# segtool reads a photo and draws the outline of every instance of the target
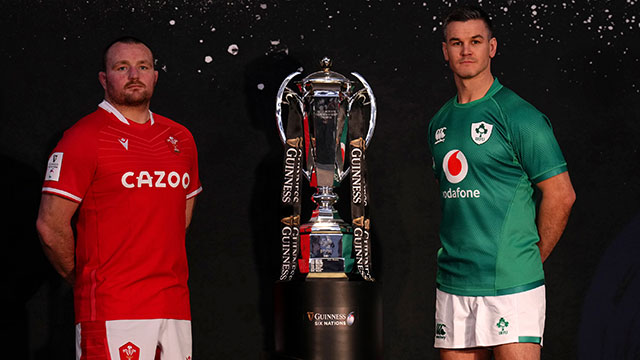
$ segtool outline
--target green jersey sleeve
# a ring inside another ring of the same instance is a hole
[[[502,93],[497,95],[496,100],[501,108],[508,126],[509,135],[516,158],[532,183],[537,183],[567,171],[567,165],[555,136],[549,119],[534,107],[518,96],[510,96],[506,102],[500,103]]]

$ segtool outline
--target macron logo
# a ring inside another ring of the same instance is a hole
[[[125,149],[128,150],[128,139],[122,138],[118,139],[118,140]]]

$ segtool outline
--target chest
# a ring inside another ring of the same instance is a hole
[[[449,167],[454,171],[457,166],[466,166],[477,171],[481,171],[497,166],[517,166],[517,158],[512,146],[509,132],[504,120],[499,112],[488,106],[482,106],[469,109],[453,109],[434,119],[430,132],[433,156],[436,171]]]
[[[191,159],[189,155],[190,139],[182,132],[170,127],[158,124],[151,128],[139,129],[113,126],[105,128],[99,132],[96,153],[96,170],[93,183],[94,191],[105,194],[120,192],[145,191],[163,192],[170,191],[185,191],[191,181],[189,170],[191,166]]]

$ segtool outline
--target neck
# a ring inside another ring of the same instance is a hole
[[[136,123],[143,124],[150,120],[149,109],[149,102],[136,106],[130,106],[118,104],[108,98],[105,99],[115,108],[126,118]]]
[[[472,78],[466,79],[455,77],[455,83],[457,88],[458,102],[462,104],[471,102],[480,99],[486,94],[493,83],[494,79],[491,73],[487,71]]]

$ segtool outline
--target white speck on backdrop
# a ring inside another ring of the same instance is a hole
[[[234,44],[232,44],[228,46],[227,52],[232,55],[237,55],[239,51],[239,49],[238,45]]]

